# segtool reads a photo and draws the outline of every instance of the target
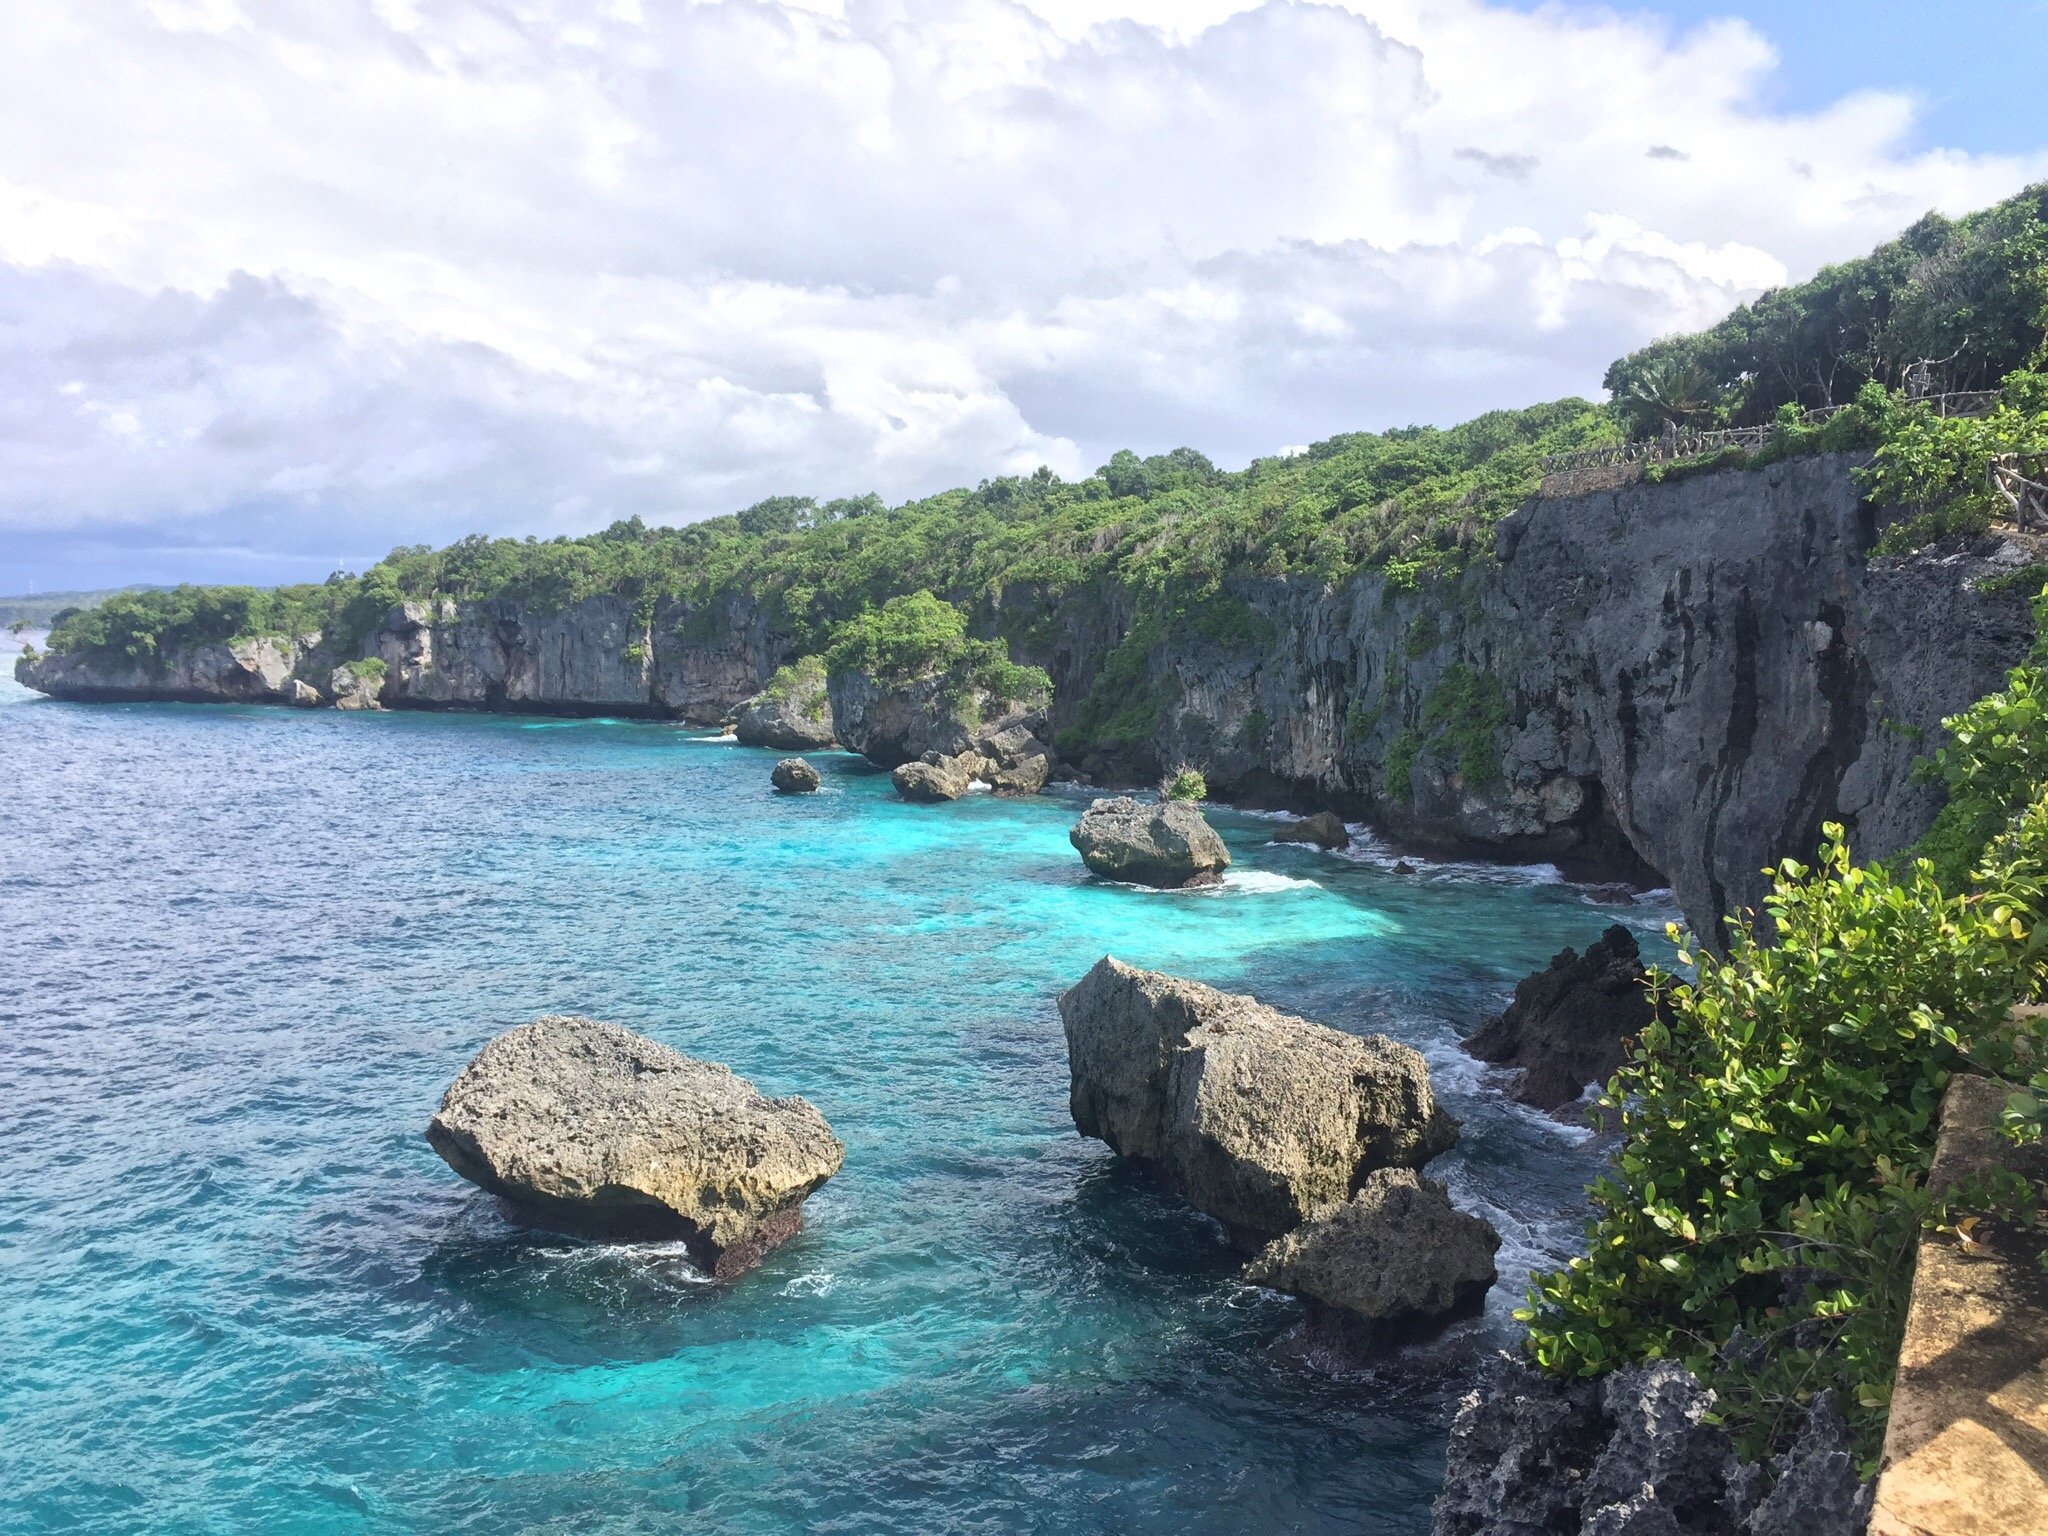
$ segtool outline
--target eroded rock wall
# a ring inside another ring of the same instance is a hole
[[[1151,652],[1147,684],[1166,702],[1145,746],[1104,767],[1141,777],[1180,760],[1205,767],[1212,791],[1257,801],[1340,805],[1418,843],[1512,857],[1563,859],[1670,884],[1696,928],[1761,899],[1766,864],[1812,853],[1823,820],[1843,820],[1860,855],[1884,856],[1916,838],[1937,806],[1935,792],[1910,776],[1941,720],[1996,687],[2033,638],[2026,591],[1985,591],[1980,583],[2034,558],[2015,541],[1994,538],[1903,559],[1872,558],[1880,515],[1861,500],[1851,461],[1836,455],[1526,505],[1497,529],[1498,561],[1482,563],[1447,590],[1401,591],[1372,576],[1335,588],[1298,577],[1237,579],[1227,588],[1275,637],[1258,646],[1173,637]],[[1073,604],[1072,635],[1051,648],[1058,725],[1072,725],[1115,631],[1115,604],[1092,592]]]
[[[1232,643],[1169,631],[1130,667],[1141,597],[1115,584],[1090,584],[1055,598],[1032,586],[1001,592],[981,620],[1028,638],[1016,651],[1054,676],[1053,727],[1074,728],[1114,657],[1112,702],[1143,722],[1135,742],[1080,748],[1080,767],[1100,782],[1144,782],[1180,762],[1203,768],[1213,793],[1254,803],[1336,807],[1416,843],[1511,858],[1559,859],[1671,885],[1696,928],[1761,898],[1766,864],[1812,851],[1823,820],[1843,820],[1860,855],[1883,856],[1909,843],[1932,817],[1936,795],[1910,773],[1943,719],[1995,687],[2033,637],[2027,592],[1982,585],[2034,558],[2017,540],[1992,538],[1896,560],[1870,556],[1883,515],[1862,501],[1850,459],[1834,455],[1529,503],[1496,529],[1497,557],[1423,593],[1368,575],[1334,587],[1305,576],[1232,577],[1225,594],[1247,617]],[[384,705],[729,719],[795,651],[759,601],[739,593],[700,610],[670,601],[649,614],[608,595],[546,613],[506,602],[403,604],[377,628],[363,650],[386,664]],[[21,681],[58,696],[292,702],[298,681],[325,694],[340,661],[311,638],[194,647],[159,666],[51,655],[18,665]],[[833,699],[842,741],[875,737],[872,705],[838,688]]]

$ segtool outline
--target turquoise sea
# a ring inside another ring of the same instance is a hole
[[[1454,1042],[1527,971],[1612,919],[1549,871],[1427,864],[1406,876],[1374,845],[1346,858],[1270,843],[1271,817],[1214,811],[1238,863],[1221,891],[1161,894],[1091,882],[1065,839],[1081,796],[911,807],[854,757],[818,754],[825,792],[800,800],[769,793],[770,755],[647,723],[47,703],[6,681],[0,705],[0,1528],[10,1532],[1425,1532],[1459,1371],[1502,1337],[1528,1267],[1570,1253],[1599,1151],[1579,1132],[1508,1104]],[[1304,1339],[1297,1302],[1243,1286],[1218,1231],[1072,1130],[1056,994],[1106,951],[1422,1048],[1466,1139],[1430,1170],[1503,1228],[1505,1277],[1483,1322],[1370,1370],[1323,1359]],[[517,1229],[438,1161],[421,1133],[445,1083],[492,1032],[551,1010],[616,1020],[819,1105],[849,1147],[844,1172],[810,1202],[808,1230],[730,1288],[701,1283],[677,1251],[585,1244]],[[1671,913],[1653,904],[1623,914],[1649,938]]]

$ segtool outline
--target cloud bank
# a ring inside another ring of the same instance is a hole
[[[1263,0],[611,0],[21,0],[0,63],[0,569],[0,584],[183,575],[302,577],[464,531],[577,532],[628,514],[675,521],[734,509],[770,492],[905,496],[1043,464],[1078,475],[1119,447],[1194,445],[1229,463],[1344,429],[1436,420],[1596,387],[1607,359],[1657,334],[1705,323],[1763,287],[1870,246],[1930,206],[1961,212],[2048,173],[2048,160],[1907,151],[1913,103],[1873,92],[1800,117],[1759,106],[1774,58],[1758,35],[1733,22],[1687,30],[1566,4],[1517,13],[1466,0]]]

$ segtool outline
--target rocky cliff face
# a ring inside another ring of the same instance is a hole
[[[731,598],[705,611],[670,602],[643,620],[624,599],[600,595],[555,612],[532,612],[510,601],[405,603],[391,610],[355,657],[336,653],[320,636],[270,637],[194,646],[167,657],[162,665],[53,653],[17,662],[18,680],[53,697],[81,700],[156,699],[200,702],[306,703],[334,700],[336,667],[359,658],[383,662],[385,669],[378,696],[383,707],[476,709],[544,713],[644,715],[709,723],[728,719],[790,655],[787,638],[769,627],[757,603]]]
[[[1103,691],[1141,720],[1138,744],[1081,758],[1092,778],[1141,782],[1180,762],[1204,768],[1214,794],[1258,803],[1340,807],[1418,843],[1513,858],[1565,859],[1672,886],[1695,927],[1760,899],[1765,864],[1812,850],[1822,820],[1843,820],[1860,855],[1884,855],[1913,840],[1934,811],[1933,792],[1909,776],[1940,720],[1996,686],[2033,636],[2026,592],[1984,590],[1983,581],[2034,558],[2017,540],[1994,539],[1890,561],[1870,556],[1882,516],[1862,501],[1847,458],[1823,457],[1528,504],[1497,528],[1497,558],[1423,594],[1368,576],[1334,587],[1302,577],[1234,577],[1226,594],[1248,617],[1234,643],[1169,631],[1128,671],[1137,595],[1097,583],[1055,599],[1023,587],[1000,594],[993,618],[1043,638],[1019,651],[1054,675],[1053,726],[1075,727],[1113,651],[1122,670]],[[669,602],[648,615],[611,596],[540,614],[508,602],[404,604],[371,636],[365,651],[386,664],[383,704],[728,719],[793,652],[756,601],[736,595],[701,611]],[[312,640],[274,639],[195,647],[158,668],[52,655],[18,665],[21,681],[61,697],[304,701],[300,682],[326,695],[339,661]],[[832,699],[842,741],[894,740],[874,706],[839,687]]]
[[[1274,632],[1272,643],[1229,647],[1196,637],[1170,638],[1149,655],[1147,684],[1164,703],[1148,741],[1123,765],[1135,778],[1178,760],[1204,766],[1213,791],[1267,802],[1338,803],[1414,841],[1514,857],[1571,859],[1671,885],[1696,928],[1761,898],[1765,864],[1812,851],[1823,820],[1843,820],[1860,855],[1884,856],[1916,838],[1936,808],[1935,793],[1909,776],[1940,720],[1996,687],[2033,638],[2026,592],[1985,592],[1981,583],[2034,557],[2016,541],[1995,538],[1897,560],[1870,557],[1880,523],[1838,455],[1526,505],[1498,528],[1498,561],[1478,566],[1447,593],[1398,591],[1371,577],[1335,589],[1298,578],[1242,579],[1230,589]],[[1115,604],[1091,593],[1046,660],[1056,676],[1055,724],[1072,724],[1117,623]]]

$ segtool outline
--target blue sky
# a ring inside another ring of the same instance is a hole
[[[1875,88],[1911,90],[1923,99],[1927,110],[1915,136],[1922,145],[1980,152],[2037,151],[2048,132],[2048,0],[1733,0],[1654,0],[1614,9],[1654,13],[1683,28],[1718,17],[1739,17],[1777,46],[1781,63],[1763,99],[1790,111],[1814,110],[1852,91]]]
[[[0,592],[149,580],[301,581],[463,533],[578,534],[627,515],[674,522],[738,509],[768,494],[912,496],[1042,465],[1080,476],[1118,450],[1196,446],[1227,466],[1330,435],[1596,392],[1610,358],[1883,240],[1930,207],[1961,214],[2048,176],[2048,0],[1798,5],[1670,0],[1647,9],[1503,0],[704,0],[339,0],[291,9],[248,0],[11,0],[0,66]]]

